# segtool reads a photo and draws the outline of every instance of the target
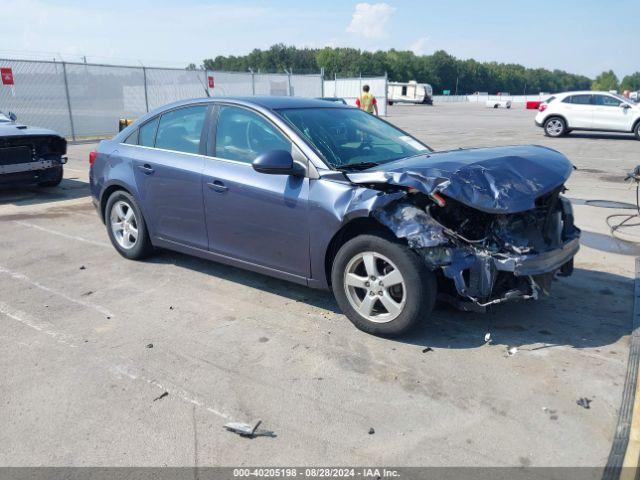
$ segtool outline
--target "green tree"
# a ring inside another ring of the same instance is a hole
[[[621,90],[640,91],[640,71],[629,75],[625,76],[622,81],[620,86]]]
[[[618,90],[619,86],[619,82],[617,77],[613,71],[609,70],[604,72],[597,76],[593,82],[592,81],[591,89],[601,91]]]

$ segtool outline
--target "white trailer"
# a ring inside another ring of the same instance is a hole
[[[389,105],[393,105],[393,103],[433,104],[432,103],[433,90],[431,85],[427,84],[420,84],[415,81],[411,81],[406,83],[398,82],[389,82],[388,85],[387,100]]]

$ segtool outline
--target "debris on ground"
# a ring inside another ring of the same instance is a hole
[[[169,306],[169,310],[174,310],[174,307],[173,306]]]
[[[487,332],[484,337],[484,342],[487,344],[491,343],[491,333],[489,332]]]
[[[151,349],[149,348],[153,348],[153,344],[151,343],[150,343],[146,345],[146,348]]]
[[[94,292],[90,290],[89,291],[82,293],[81,296],[89,296],[93,294]]]
[[[260,429],[258,429],[262,422],[263,421],[259,420],[254,424],[256,425],[251,425],[243,423],[231,422],[224,425],[224,428],[229,431],[237,434],[245,438],[254,438],[260,436],[264,436],[275,437],[276,435],[271,431]]]
[[[507,351],[509,356],[513,356],[514,355],[518,352],[518,348],[516,347],[509,347]]]
[[[86,270],[86,266],[85,265],[81,265],[83,266],[80,266],[79,270]]]
[[[153,399],[154,402],[158,400],[160,400],[168,396],[169,394],[169,392],[165,391],[159,396]]]
[[[429,347],[427,347],[422,350],[422,353],[425,353],[434,351],[433,348]]]
[[[586,409],[590,409],[590,404],[593,400],[586,397],[582,397],[576,401],[576,404]]]
[[[371,427],[368,432],[369,435],[375,434],[375,431],[373,427]]]

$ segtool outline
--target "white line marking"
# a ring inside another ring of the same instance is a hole
[[[23,312],[12,309],[6,304],[4,302],[0,302],[0,313],[35,330],[43,333],[53,338],[58,342],[73,348],[79,347],[68,339],[72,338],[65,334],[52,330],[52,325],[47,323],[42,323],[38,324],[26,319],[27,315]]]
[[[230,419],[229,415],[207,405],[201,400],[191,393],[173,384],[163,384],[156,380],[147,377],[134,371],[129,368],[121,366],[116,366],[113,371],[118,374],[123,375],[133,380],[140,380],[154,386],[163,391],[169,392],[170,394],[199,407],[203,407],[208,411],[224,419]]]
[[[0,272],[8,275],[14,279],[17,280],[23,281],[44,291],[58,296],[68,301],[97,311],[103,315],[110,317],[115,317],[110,311],[103,307],[92,303],[76,299],[56,290],[41,284],[38,282],[33,280],[21,273],[12,271],[0,265]]]
[[[55,235],[65,238],[82,242],[103,247],[111,248],[111,246],[105,242],[101,242],[83,238],[73,235],[65,234],[65,233],[43,227],[27,222],[17,220],[12,221],[17,224],[22,226],[39,230]]]
[[[188,391],[171,383],[165,384],[139,373],[133,368],[120,365],[114,366],[109,365],[108,370],[120,377],[125,376],[132,380],[140,380],[161,390],[169,392],[171,395],[189,403],[206,409],[207,411],[228,420],[230,416],[213,407],[208,405],[200,398]],[[58,342],[74,348],[79,347],[73,341],[80,343],[80,340],[69,335],[53,330],[51,324],[47,323],[38,323],[28,320],[26,313],[10,308],[5,302],[0,302],[0,313],[7,317],[33,329],[49,336]],[[97,357],[95,358],[101,363],[105,363],[104,359]]]

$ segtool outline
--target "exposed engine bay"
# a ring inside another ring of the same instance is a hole
[[[457,151],[431,155],[432,164],[422,161],[419,169],[398,171],[371,171],[347,175],[351,181],[379,192],[375,204],[370,207],[370,215],[408,244],[439,277],[439,297],[465,310],[482,311],[490,305],[518,299],[536,299],[541,294],[547,294],[555,275],[569,276],[573,269],[573,259],[579,248],[580,230],[576,227],[570,202],[562,195],[572,167],[565,157],[557,152],[539,147],[509,147],[510,157],[498,158],[491,156],[499,149],[467,151],[474,156],[466,165],[434,158],[461,155]]]
[[[438,202],[421,193],[412,193],[373,212],[373,216],[400,238],[406,239],[409,246],[418,252],[432,270],[439,270],[444,280],[443,285],[452,287],[441,292],[441,297],[464,309],[478,310],[490,305],[516,299],[537,298],[540,293],[547,293],[555,274],[571,275],[573,258],[577,251],[580,231],[574,224],[571,203],[561,195],[562,187],[536,200],[536,209],[514,214],[489,214],[469,207],[455,200],[440,196]],[[465,305],[461,298],[472,305]]]

